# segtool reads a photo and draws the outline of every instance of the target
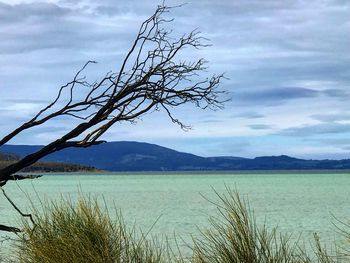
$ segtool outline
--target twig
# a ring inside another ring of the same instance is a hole
[[[2,225],[0,223],[0,231],[4,231],[8,232],[17,233],[21,232],[21,230],[15,227],[8,226]],[[5,240],[1,240],[1,244],[3,241]]]
[[[3,193],[3,194],[5,197],[16,211],[23,217],[28,217],[34,226],[36,225],[31,214],[26,214],[22,212],[10,198],[6,193],[4,189],[1,186],[0,188]]]

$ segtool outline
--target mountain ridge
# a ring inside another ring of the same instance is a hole
[[[286,155],[274,156],[263,156],[252,158],[247,158],[231,156],[225,156],[203,157],[188,153],[178,151],[158,145],[143,142],[127,141],[120,141],[118,142],[110,142],[90,147],[85,149],[77,148],[69,148],[52,154],[42,159],[42,161],[69,163],[95,167],[102,170],[117,171],[186,171],[219,170],[309,170],[332,169],[350,169],[350,159],[336,160],[309,160],[291,157]],[[0,152],[14,153],[22,157],[38,150],[44,146],[36,145],[4,145],[0,147]]]

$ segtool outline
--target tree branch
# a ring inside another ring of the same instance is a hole
[[[10,232],[14,233],[18,233],[22,231],[21,230],[15,227],[8,226],[0,224],[0,231]]]
[[[109,72],[93,83],[89,83],[83,74],[89,64],[93,64],[97,62],[89,61],[74,75],[73,80],[60,87],[56,98],[48,105],[41,110],[31,119],[0,140],[0,146],[8,142],[22,132],[35,126],[42,125],[55,118],[65,116],[73,118],[76,122],[69,132],[51,142],[38,151],[28,155],[19,161],[0,170],[0,186],[5,185],[8,180],[12,180],[14,174],[48,155],[69,147],[86,147],[102,143],[99,139],[115,124],[121,122],[135,122],[148,112],[163,110],[169,116],[170,120],[185,130],[189,127],[183,124],[181,120],[173,117],[173,109],[184,104],[192,104],[196,107],[203,109],[221,109],[225,101],[220,98],[226,93],[218,89],[220,83],[224,76],[220,74],[202,78],[200,74],[207,71],[206,61],[201,58],[194,61],[181,61],[181,51],[187,48],[199,49],[207,46],[206,39],[200,36],[200,32],[196,30],[177,38],[172,35],[172,31],[165,28],[166,24],[172,22],[172,19],[166,19],[162,16],[171,11],[172,7],[161,5],[155,10],[154,14],[144,21],[140,27],[135,39],[121,64],[119,71],[115,72]]]
[[[27,214],[22,212],[10,198],[6,193],[4,189],[1,186],[0,188],[2,192],[5,197],[16,211],[23,217],[28,217],[34,226],[35,226],[35,223],[31,214]],[[20,232],[20,231],[21,230],[17,231]]]

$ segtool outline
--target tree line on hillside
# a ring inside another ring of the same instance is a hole
[[[96,167],[90,166],[85,166],[77,164],[71,164],[56,162],[37,162],[30,166],[22,169],[21,172],[71,172],[86,171],[88,172],[97,171]],[[0,169],[1,169],[16,162],[20,160],[20,158],[18,155],[11,153],[0,153]]]

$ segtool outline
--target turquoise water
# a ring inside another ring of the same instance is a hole
[[[350,219],[350,174],[277,174],[258,173],[254,174],[217,174],[90,174],[86,175],[68,174],[56,174],[46,175],[39,179],[8,183],[4,188],[9,196],[25,211],[28,206],[28,194],[34,203],[38,203],[37,194],[42,200],[46,198],[53,199],[69,194],[73,199],[77,197],[77,191],[103,197],[111,208],[115,205],[123,214],[128,223],[148,229],[157,221],[152,230],[154,234],[166,234],[172,236],[174,232],[190,240],[190,235],[198,233],[196,226],[203,227],[208,226],[208,216],[217,214],[216,207],[206,200],[203,196],[211,200],[217,200],[213,189],[220,193],[225,193],[225,185],[236,189],[244,196],[248,198],[260,223],[266,219],[267,224],[271,226],[279,225],[279,230],[297,234],[310,235],[314,232],[319,232],[324,241],[329,242],[340,238],[335,235],[334,220],[333,215],[337,218],[344,221]],[[1,194],[0,199],[0,224],[16,225],[17,215]]]

